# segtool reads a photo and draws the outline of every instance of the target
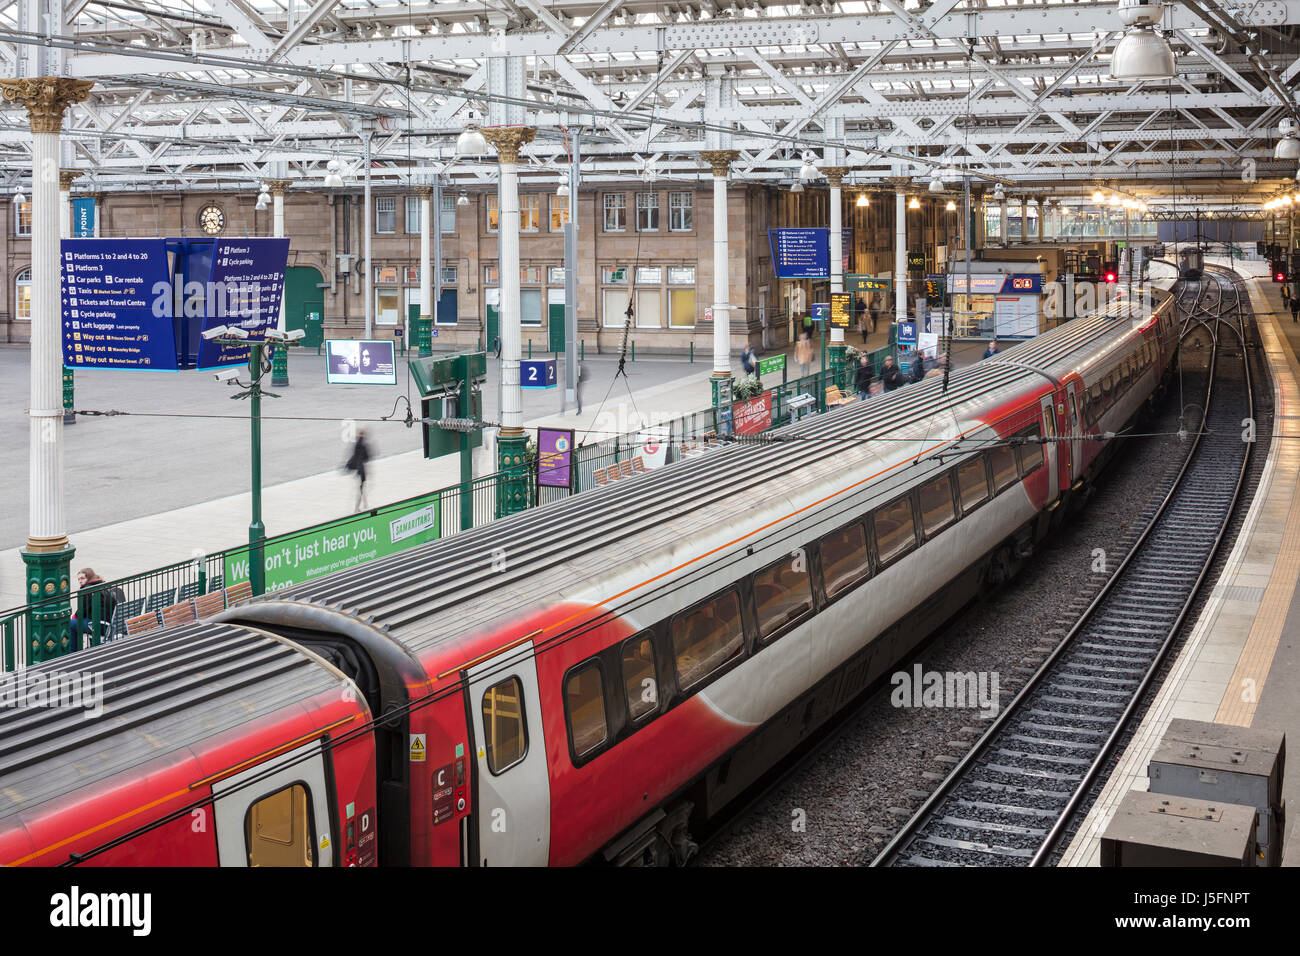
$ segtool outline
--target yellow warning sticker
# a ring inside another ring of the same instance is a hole
[[[328,849],[330,845],[328,835],[323,835],[320,841],[320,849],[323,850]]]
[[[409,758],[411,762],[425,762],[427,749],[426,746],[426,734],[410,734]]]

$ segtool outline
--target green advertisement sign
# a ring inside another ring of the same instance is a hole
[[[760,359],[758,366],[758,373],[760,377],[770,374],[779,374],[784,370],[786,363],[786,354],[780,354],[765,358]]]
[[[440,537],[440,496],[436,493],[409,501],[375,515],[351,517],[302,532],[269,538],[264,547],[266,593],[272,592],[436,540]],[[226,587],[248,580],[248,551],[241,550],[227,553],[224,560]]]

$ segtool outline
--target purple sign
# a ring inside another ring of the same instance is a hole
[[[289,243],[288,238],[244,238],[240,239],[215,239],[211,254],[211,267],[203,329],[224,325],[237,325],[247,332],[251,341],[263,341],[267,328],[278,324],[281,298],[283,293]],[[230,345],[204,339],[199,344],[198,368],[205,369],[247,363],[249,352],[248,344]]]
[[[538,428],[538,485],[548,487],[571,488],[571,471],[574,430]]]

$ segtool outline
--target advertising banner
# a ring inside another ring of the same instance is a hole
[[[299,533],[269,538],[264,547],[265,587],[268,593],[436,540],[440,537],[440,495],[434,493],[374,515],[350,517]],[[225,585],[229,586],[249,579],[249,551],[241,550],[226,554],[224,561]]]
[[[168,258],[164,240],[98,239],[70,239],[61,241],[61,303],[64,365],[73,368],[107,368],[176,371],[179,364],[172,317]]]
[[[539,428],[537,441],[538,455],[538,467],[537,482],[539,486],[565,488],[570,488],[572,480],[572,452],[574,441],[574,430]]]
[[[734,404],[734,426],[736,434],[759,434],[772,426],[772,400],[770,391],[765,391],[755,398]]]
[[[669,440],[669,428],[660,426],[645,429],[639,435],[639,440],[641,444],[641,456],[646,469],[653,469],[665,465]]]
[[[72,199],[73,227],[73,238],[89,238],[94,237],[96,200],[92,197],[78,197]]]
[[[326,374],[327,384],[396,385],[394,342],[390,340],[326,340],[327,359]]]

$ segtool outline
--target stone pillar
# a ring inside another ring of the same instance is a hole
[[[73,181],[81,176],[80,171],[64,169],[59,173],[59,217],[61,238],[70,238],[73,233],[72,210],[70,193]],[[77,421],[74,411],[75,405],[75,374],[73,370],[65,367],[62,372],[63,395],[63,424],[68,425],[75,425]]]
[[[1004,195],[1000,201],[1000,245],[1004,248],[1008,247],[1010,243],[1008,207],[1007,200]]]
[[[895,231],[896,235],[895,262],[895,302],[896,322],[907,319],[907,236],[906,231],[907,199],[905,188],[909,180],[906,178],[894,177],[891,181],[896,185]]]
[[[62,337],[59,252],[59,181],[60,131],[67,106],[88,99],[93,82],[57,77],[0,80],[0,93],[7,102],[18,103],[27,109],[32,137],[32,285],[30,427],[29,537],[22,556],[27,569],[27,595],[29,602],[50,601],[29,612],[24,656],[30,662],[44,661],[78,648],[69,635],[70,610],[64,598],[70,593],[70,562],[75,552],[67,537],[63,497]]]
[[[851,167],[841,166],[826,166],[822,170],[829,183],[829,256],[830,290],[834,293],[844,291],[842,233],[842,198],[841,187],[844,177],[851,171]],[[842,387],[846,387],[845,370],[845,330],[833,325],[830,329],[829,364],[837,383]],[[850,315],[856,314],[850,308]]]
[[[416,345],[420,356],[431,356],[431,335],[434,304],[432,294],[434,270],[432,251],[431,199],[434,191],[431,186],[417,186],[415,191],[420,200],[421,220],[420,259],[419,273],[420,279],[420,313],[415,331],[415,343],[408,343],[408,347]],[[441,209],[436,214],[441,216]]]
[[[284,199],[285,191],[289,184],[288,180],[272,180],[267,182],[273,199],[273,237],[280,238],[285,235],[284,220]],[[290,383],[288,372],[288,350],[286,342],[274,343],[272,355],[272,387],[288,387]],[[286,332],[285,297],[282,292],[277,327],[280,332]]]
[[[714,329],[713,370],[712,376],[717,379],[731,378],[730,337],[730,320],[728,250],[727,180],[729,164],[739,158],[739,150],[705,150],[700,153],[701,158],[711,166],[713,175],[714,298],[712,309]]]
[[[501,375],[501,426],[497,441],[498,469],[507,476],[498,489],[497,508],[499,514],[512,514],[529,507],[531,485],[526,462],[527,437],[522,427],[522,393],[520,385],[521,342],[518,169],[520,149],[535,138],[536,128],[522,126],[501,126],[482,129],[483,135],[497,149],[499,166],[498,264],[501,299],[499,312],[502,362]]]

